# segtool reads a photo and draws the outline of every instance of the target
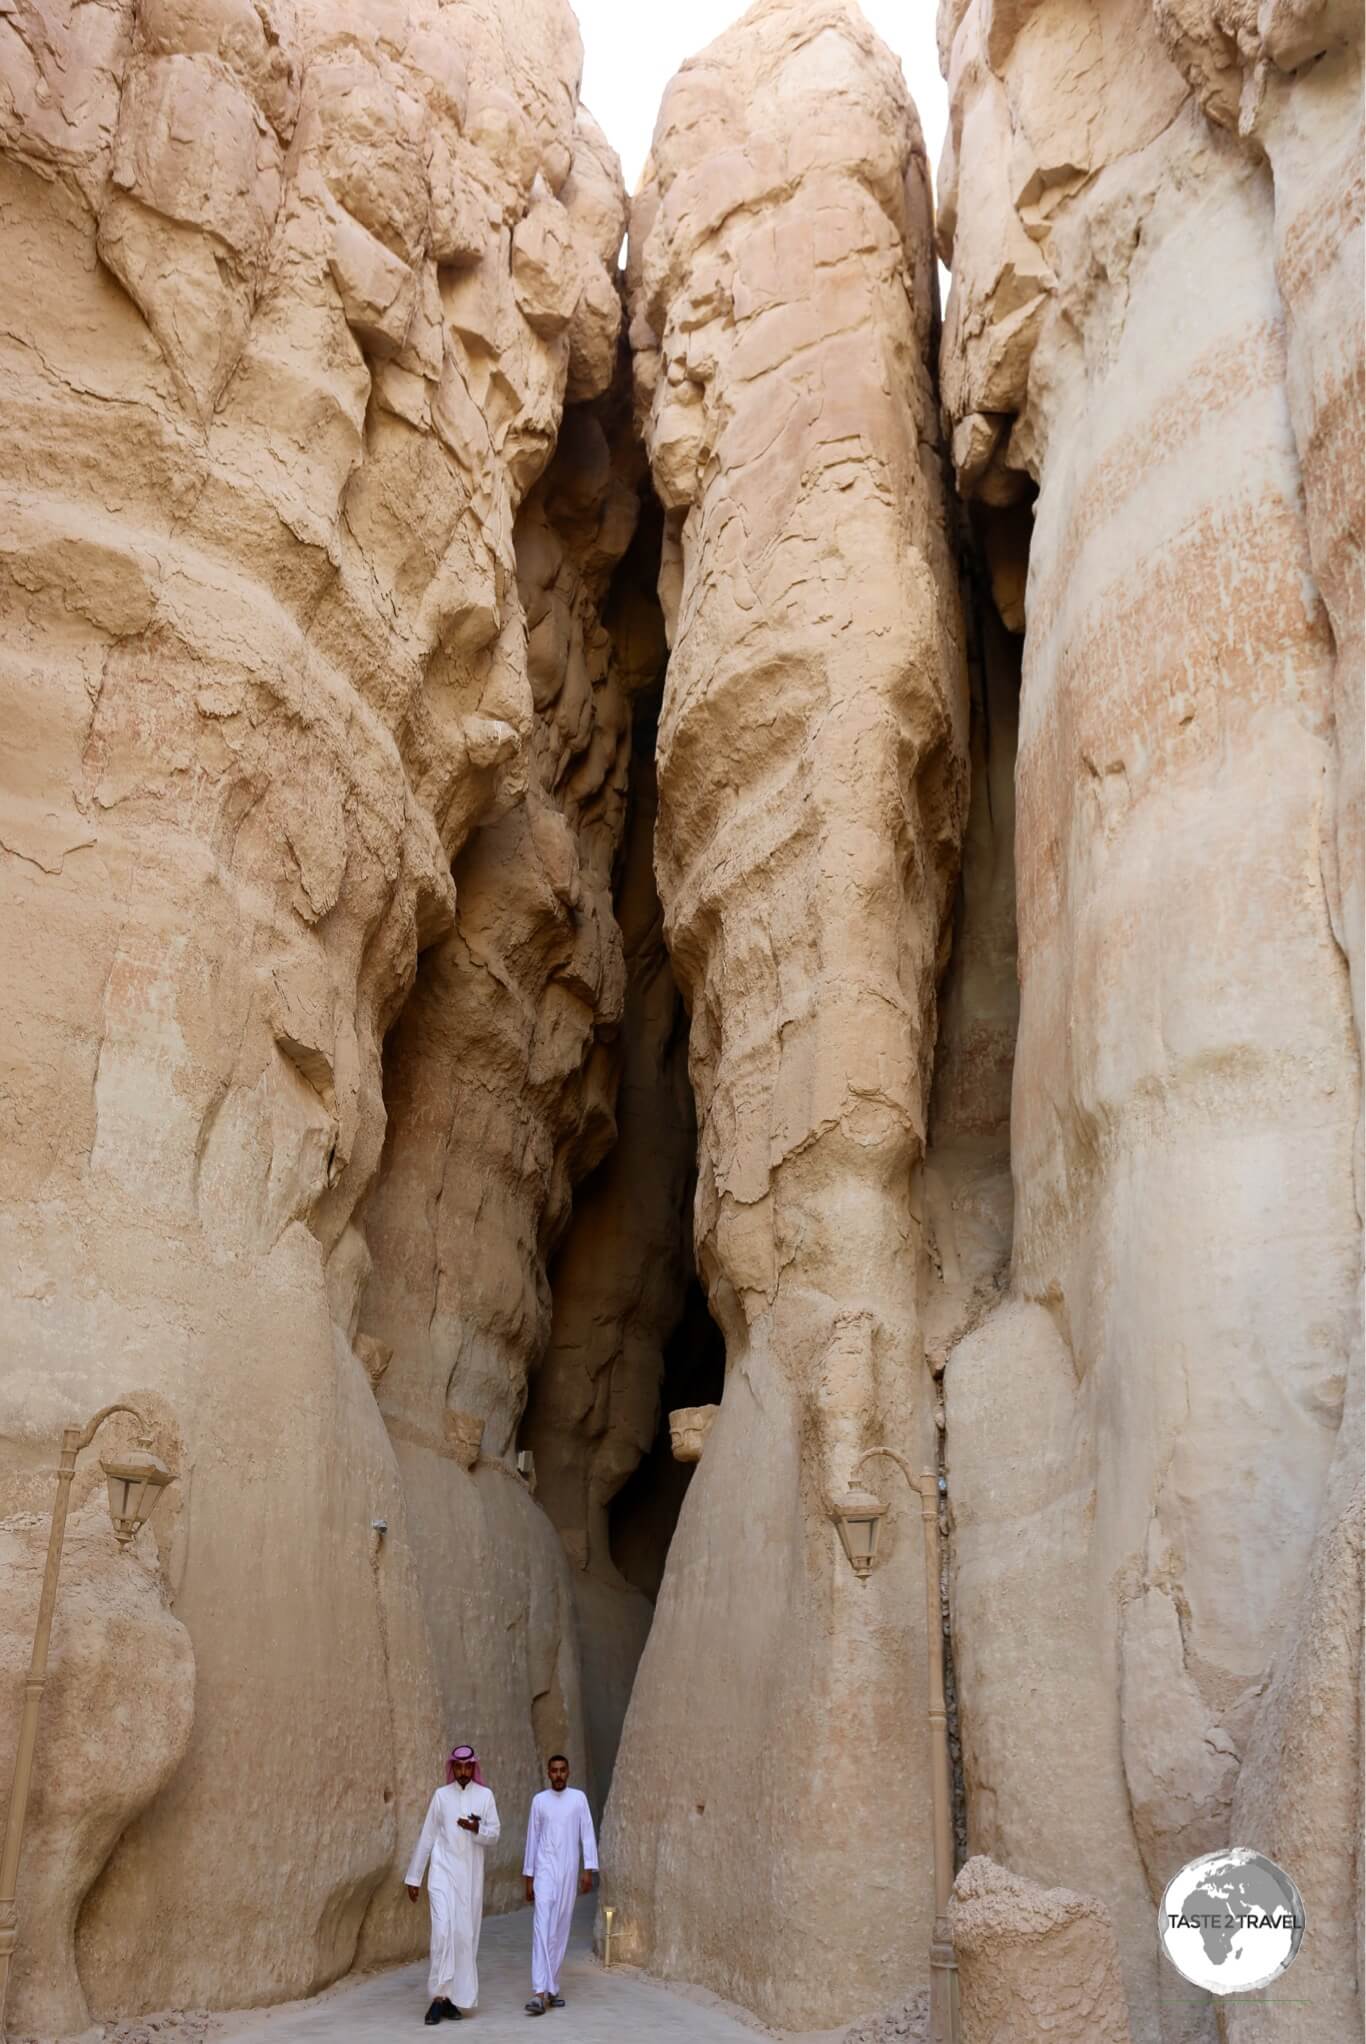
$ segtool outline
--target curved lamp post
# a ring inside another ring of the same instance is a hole
[[[114,1404],[101,1409],[84,1428],[64,1428],[46,1561],[13,1773],[0,1867],[0,2044],[4,2037],[4,2014],[11,1963],[17,1939],[16,1891],[21,1848],[34,1760],[41,1697],[44,1690],[60,1563],[71,1488],[78,1454],[90,1444],[102,1423],[114,1413],[130,1413],[141,1428],[137,1450],[100,1461],[107,1481],[110,1514],[119,1546],[126,1546],[149,1517],[164,1487],[174,1479],[166,1464],[150,1452],[152,1435],[140,1413],[127,1404]]]
[[[857,1479],[865,1464],[879,1456],[894,1462],[921,1501],[925,1557],[928,1631],[929,1721],[931,1744],[935,1910],[930,1953],[930,2044],[957,2044],[958,2024],[957,1970],[946,1914],[954,1874],[950,1806],[950,1769],[944,1684],[942,1623],[940,1605],[941,1563],[938,1512],[939,1480],[931,1469],[914,1476],[906,1460],[896,1451],[881,1446],[865,1452],[854,1465],[849,1493],[830,1504],[845,1552],[858,1579],[866,1580],[875,1562],[881,1521],[889,1508],[871,1491],[857,1489]]]

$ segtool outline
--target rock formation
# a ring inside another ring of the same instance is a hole
[[[860,1451],[881,1444],[948,1473],[950,1709],[958,1778],[964,2039],[1086,2034],[1149,2044],[1215,2044],[1215,2014],[1160,1992],[1154,1898],[1184,1859],[1232,1837],[1285,1860],[1309,1910],[1294,2007],[1274,2038],[1333,2044],[1361,2027],[1362,180],[1360,11],[1343,0],[941,0],[940,42],[953,102],[937,239],[955,281],[940,335],[925,152],[897,67],[849,0],[761,0],[670,85],[630,225],[616,157],[577,97],[582,47],[566,0],[53,0],[0,9],[0,697],[0,1026],[8,1134],[0,1161],[0,1787],[13,1745],[59,1430],[115,1397],[146,1407],[178,1482],[129,1553],[113,1547],[92,1453],[78,1476],[25,1857],[10,2029],[48,2035],[159,2007],[293,1997],[423,1945],[397,1872],[454,1736],[482,1746],[505,1813],[487,1900],[517,1900],[521,1806],[557,1745],[600,1803],[620,1955],[735,1998],[773,2025],[922,2029],[932,1899],[921,1512],[892,1473],[877,1569],[855,1579],[830,1519]],[[668,1410],[719,1406],[699,1461],[671,1458]],[[1222,2044],[1270,2041],[1278,2013],[1244,2002],[1219,2012]]]
[[[176,1484],[127,1555],[114,1544],[98,1457],[91,1456],[74,1481],[40,1724],[40,1744],[20,1873],[19,1934],[22,1969],[12,2004],[20,2024],[40,2013],[45,2028],[70,2034],[90,2030],[90,2008],[74,1963],[74,1936],[81,1907],[125,1827],[165,1788],[186,1751],[194,1715],[195,1657],[190,1635],[169,1608],[184,1572],[185,1504]],[[9,1784],[47,1545],[52,1498],[48,1432],[37,1400],[16,1432],[21,1459],[6,1488],[7,1516],[0,1523],[0,1568],[7,1586],[14,1585],[0,1642],[0,1779]],[[140,1400],[149,1418],[157,1417],[164,1450],[179,1462],[177,1430],[154,1397]],[[133,1445],[129,1422],[114,1420],[100,1434],[100,1453]]]
[[[625,990],[616,1112],[617,1140],[600,1169],[582,1189],[555,1264],[550,1334],[535,1374],[523,1437],[534,1454],[540,1502],[556,1527],[574,1566],[573,1588],[580,1621],[593,1791],[605,1796],[638,1660],[653,1616],[652,1600],[622,1574],[612,1544],[612,1506],[659,1436],[666,1342],[682,1317],[689,1237],[685,1207],[692,1189],[696,1133],[686,1067],[686,1025],[664,942],[653,864],[655,809],[653,695],[639,704],[629,820],[616,908],[624,946]],[[653,672],[663,649],[642,645]]]
[[[1362,18],[1349,6],[1268,0],[1257,11],[1158,7],[1163,38],[1216,126],[1234,131],[1271,176],[1276,280],[1285,320],[1286,396],[1301,474],[1308,553],[1332,634],[1332,742],[1319,839],[1323,885],[1333,932],[1348,965],[1358,1056],[1356,1082],[1345,1089],[1344,1110],[1355,1095],[1358,1120],[1352,1149],[1358,1219],[1363,1214],[1360,1055],[1363,1039],[1363,736],[1363,671],[1366,655],[1363,591],[1363,326]],[[1296,1968],[1296,1992],[1310,1998],[1302,2027],[1307,2044],[1350,2032],[1366,2020],[1366,1873],[1360,1844],[1366,1819],[1362,1758],[1363,1436],[1362,1294],[1350,1312],[1341,1422],[1317,1510],[1311,1560],[1296,1592],[1235,1788],[1231,1830],[1302,1872],[1310,1928]],[[1235,2000],[1219,2012],[1227,2044],[1258,2044],[1275,2036],[1273,2009]]]
[[[913,1705],[924,1669],[919,1511],[896,1510],[887,1565],[865,1586],[848,1573],[827,1511],[858,1450],[886,1436],[923,1453],[934,1437],[916,1305],[917,1216],[910,1179],[924,1141],[936,984],[965,805],[967,694],[928,363],[934,290],[923,152],[896,67],[854,10],[823,0],[764,0],[672,81],[631,225],[631,330],[646,444],[666,521],[661,587],[672,642],[659,739],[660,810],[656,857],[669,950],[691,1011],[690,1063],[699,1116],[697,1259],[726,1342],[726,1393],[683,1509],[622,1739],[606,1824],[622,1952],[745,2001],[781,2024],[821,2025],[885,2000],[885,1982],[924,1967],[930,1898],[923,1715]]]
[[[942,1376],[950,1350],[994,1305],[1008,1278],[1013,1202],[1010,1161],[1011,1090],[1018,1009],[1015,904],[1015,771],[1019,701],[1019,645],[995,615],[988,596],[976,593],[968,645],[971,688],[971,790],[949,964],[942,983],[927,1149],[922,1173],[924,1212],[922,1305],[927,1357],[936,1376]],[[969,567],[975,559],[967,542],[964,555]]]
[[[969,1858],[956,1879],[948,1913],[960,1977],[961,2044],[1131,2044],[1114,1929],[1104,1906],[1093,1899],[1058,1889],[1045,1890],[1011,1875],[986,1857]]]
[[[455,862],[456,929],[421,960],[416,987],[390,1040],[386,1063],[387,1148],[364,1221],[374,1269],[361,1306],[362,1335],[390,1359],[376,1388],[414,1515],[424,1602],[448,1722],[459,1704],[471,1736],[498,1750],[503,1798],[515,1810],[540,1786],[544,1753],[563,1746],[583,1775],[575,1618],[565,1562],[548,1519],[509,1470],[532,1369],[546,1348],[553,1317],[547,1263],[569,1220],[572,1188],[613,1143],[617,1037],[625,1000],[622,943],[612,904],[613,867],[624,824],[631,721],[629,681],[598,614],[612,571],[633,533],[638,496],[616,471],[602,422],[590,411],[568,416],[554,461],[525,504],[516,527],[516,558],[536,716],[525,764],[527,787],[503,814],[476,831]],[[483,1420],[483,1461],[470,1475],[453,1476],[448,1432],[454,1413]],[[520,1841],[498,1847],[490,1901],[512,1902],[520,1880]],[[511,1610],[527,1612],[511,1655],[502,1636]]]
[[[946,1410],[955,1517],[955,1619],[970,1837],[1019,1873],[1103,1896],[1119,1927],[1136,2036],[1210,2035],[1211,2016],[1158,2005],[1152,1900],[1183,1860],[1248,1823],[1304,1877],[1311,1924],[1296,1987],[1320,2000],[1306,2037],[1343,2035],[1361,2016],[1349,1939],[1359,1876],[1346,1842],[1360,1796],[1342,1727],[1359,1709],[1329,1614],[1359,1611],[1359,1532],[1349,1501],[1360,1458],[1359,1212],[1352,1185],[1359,1092],[1360,782],[1360,325],[1346,279],[1360,273],[1359,54],[1330,10],[1227,9],[1051,0],[1006,10],[968,1],[940,15],[954,111],[940,228],[954,271],[942,362],[960,488],[975,504],[1000,616],[1024,635],[1016,837],[1021,1001],[1012,1132],[1015,1220],[1010,1296],[948,1356]],[[1288,1733],[1295,1705],[1334,1697],[1321,1732]],[[1263,2035],[1251,2011],[1229,2018],[1229,2035]]]
[[[611,273],[624,215],[614,159],[576,104],[580,44],[561,0],[479,0],[375,9],[336,0],[121,0],[0,23],[4,347],[5,847],[3,1032],[11,1113],[0,1208],[11,1363],[3,1388],[7,1464],[132,1382],[149,1387],[179,1432],[183,1543],[174,1610],[195,1644],[194,1731],[167,1787],[188,1700],[185,1637],[171,1625],[138,1676],[151,1735],[135,1766],[94,1726],[76,1763],[107,1816],[68,1850],[87,1904],[78,1935],[94,2012],[305,1993],[366,1956],[414,1946],[422,1926],[390,1909],[395,1863],[451,1735],[497,1719],[515,1799],[545,1724],[577,1738],[577,1650],[566,1563],[550,1528],[506,1467],[472,1477],[381,1416],[383,1339],[359,1323],[370,1263],[363,1214],[405,1068],[382,1053],[427,948],[415,1013],[443,974],[467,973],[460,1019],[482,1051],[510,1045],[530,1000],[552,1127],[527,1160],[525,1128],[489,1115],[490,1178],[545,1174],[537,1196],[562,1223],[569,1180],[610,1138],[610,1100],[598,1040],[620,1009],[620,959],[607,902],[627,715],[600,706],[601,663],[582,611],[628,540],[636,506],[589,415],[566,436],[557,480],[526,503],[554,448],[566,395],[584,405],[611,380],[620,311]],[[22,1940],[9,2020],[39,2031],[69,2024],[79,1991],[57,1952]],[[391,1413],[430,1375],[421,1424],[436,1431],[459,1339],[447,1306],[426,1347],[394,1345]],[[537,1217],[497,1238],[487,1296],[515,1319],[536,1290]],[[522,1393],[514,1370],[488,1385],[493,1326],[457,1392],[485,1402],[494,1461],[510,1443]],[[535,955],[497,1020],[482,1014],[469,982],[518,942]],[[32,1854],[52,1855],[66,1810],[35,1808]],[[490,1688],[469,1673],[481,1624],[498,1646]],[[596,534],[564,569],[559,510]],[[460,1622],[434,1585],[466,1568]],[[31,1607],[24,1580],[6,1608],[22,1638]],[[563,776],[573,780],[573,823],[555,805]],[[439,1226],[428,1243],[429,1281],[446,1251]],[[512,893],[497,924],[494,869]]]

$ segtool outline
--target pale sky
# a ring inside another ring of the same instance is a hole
[[[636,188],[651,141],[655,119],[666,84],[684,61],[698,52],[745,12],[749,0],[571,0],[579,21],[585,54],[581,97],[620,156],[628,190]],[[946,88],[939,72],[935,39],[936,0],[859,0],[866,19],[899,58],[924,131],[932,174],[937,173],[947,117]]]

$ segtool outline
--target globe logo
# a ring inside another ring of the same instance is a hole
[[[1164,1891],[1159,1916],[1159,1936],[1162,1950],[1185,1981],[1220,1996],[1263,1988],[1282,1976],[1298,1954],[1305,1927],[1304,1903],[1292,1878],[1273,1861],[1248,1848],[1231,1848],[1192,1860],[1177,1873]]]

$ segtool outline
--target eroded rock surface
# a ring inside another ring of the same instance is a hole
[[[949,1920],[958,1965],[962,2044],[1131,2044],[1115,1931],[1103,1903],[1062,1889],[1046,1890],[1016,1877],[984,1856],[975,1856],[960,1869],[950,1901]]]
[[[620,313],[610,268],[622,225],[620,180],[600,134],[576,108],[579,36],[561,0],[197,0],[50,9],[0,21],[0,250],[4,251],[2,574],[5,749],[1,1022],[10,1107],[0,1206],[9,1341],[1,1427],[17,1465],[35,1413],[51,1438],[132,1382],[149,1386],[179,1430],[185,1540],[175,1617],[194,1643],[194,1726],[183,1762],[141,1817],[187,1703],[184,1636],[168,1621],[142,1675],[160,1745],[149,1737],[145,1780],[91,1729],[85,1784],[112,1800],[71,1864],[82,1893],[123,1830],[81,1919],[81,1960],[96,2012],[302,1994],[336,1976],[358,1953],[411,1949],[423,1934],[392,1906],[394,1864],[451,1738],[485,1708],[432,1596],[477,1485],[451,1461],[413,1475],[417,1451],[387,1434],[375,1392],[385,1345],[358,1325],[370,1259],[358,1210],[375,1180],[386,1130],[382,1047],[414,981],[418,953],[446,936],[427,974],[498,957],[480,877],[504,850],[515,866],[509,928],[527,911],[537,970],[554,977],[541,1041],[553,1091],[581,1055],[578,1103],[545,1154],[561,1209],[574,1153],[611,1132],[593,1039],[621,1005],[605,878],[614,826],[586,859],[590,914],[574,934],[578,852],[563,816],[543,799],[561,771],[610,785],[626,719],[594,716],[594,673],[553,631],[534,638],[559,571],[553,499],[525,502],[547,466],[566,399],[591,400],[610,382]],[[538,1710],[565,1740],[578,1736],[577,1652],[564,1556],[544,1518],[509,1471],[477,1486],[488,1550],[465,1578],[465,1617],[476,1635],[497,1604],[499,1721],[529,1770]],[[595,522],[605,575],[631,528],[586,424],[565,451],[559,493]],[[66,1958],[22,1935],[9,2019],[19,2030],[70,2022],[79,1995]],[[527,1294],[536,1228],[498,1243],[513,1312]],[[488,1399],[495,1456],[508,1444],[522,1392],[511,1368]],[[68,1812],[35,1812],[34,1851],[52,1851]]]
[[[10,2027],[45,2034],[140,2010],[297,1996],[424,1942],[396,1875],[453,1736],[480,1744],[505,1810],[488,1903],[517,1899],[521,1807],[556,1745],[600,1796],[622,1740],[604,1838],[620,1952],[803,2029],[869,2015],[854,2036],[921,2033],[931,1897],[921,1516],[893,1473],[878,1569],[854,1580],[828,1515],[864,1447],[948,1458],[954,1544],[952,1662],[972,1849],[954,1902],[970,2039],[1127,2035],[1114,1939],[1139,2044],[1212,2044],[1211,2012],[1159,1992],[1153,1900],[1180,1861],[1233,1835],[1286,1861],[1310,1912],[1293,2014],[1245,2002],[1219,2012],[1226,2044],[1334,2044],[1360,2028],[1362,677],[1361,17],[1336,0],[944,0],[940,36],[954,103],[939,234],[955,273],[940,368],[953,460],[996,616],[977,620],[970,695],[939,431],[933,262],[923,148],[897,68],[847,0],[763,0],[672,83],[631,227],[635,436],[622,383],[619,168],[577,96],[581,46],[564,0],[60,0],[0,15],[0,696],[0,1019],[7,1117],[0,1173],[5,1724],[16,1720],[59,1428],[121,1394],[147,1405],[179,1480],[131,1554],[114,1549],[91,1456],[78,1481],[25,1863]],[[696,1469],[672,1462],[660,1409],[721,1398]],[[645,461],[664,519],[657,602],[640,594]],[[651,772],[663,611],[671,652]]]
[[[577,1628],[568,1563],[550,1521],[511,1470],[529,1379],[551,1336],[549,1260],[569,1221],[573,1187],[611,1147],[626,973],[611,887],[626,809],[631,681],[598,614],[614,568],[634,532],[638,494],[621,474],[597,415],[568,415],[557,455],[516,522],[516,559],[536,713],[524,763],[525,791],[474,833],[455,863],[456,929],[427,953],[386,1055],[387,1146],[364,1224],[375,1266],[360,1309],[362,1334],[389,1358],[376,1391],[404,1479],[444,1715],[500,1756],[499,1791],[516,1814],[542,1784],[544,1754],[562,1748],[585,1776]],[[521,1842],[515,1814],[493,1860],[490,1902],[512,1904],[520,1890]],[[483,1422],[481,1462],[468,1473],[458,1467],[457,1414]]]
[[[692,1015],[690,1062],[699,1115],[698,1264],[728,1347],[724,1398],[684,1504],[620,1749],[605,1829],[623,1950],[662,1972],[702,1981],[788,2025],[821,2025],[886,2001],[886,1982],[924,1969],[929,1911],[928,1773],[921,1714],[905,1706],[925,1680],[919,1510],[894,1510],[885,1566],[863,1587],[848,1573],[827,1511],[858,1450],[884,1435],[925,1451],[934,1437],[918,1325],[912,1170],[923,1146],[938,969],[965,805],[967,695],[928,364],[934,286],[921,141],[896,65],[852,9],[770,0],[685,67],[668,89],[631,230],[631,330],[651,470],[667,515],[661,590],[673,641],[660,730],[657,866],[669,948]],[[860,1839],[859,1881],[846,1881],[849,1838]]]
[[[19,1875],[20,2007],[42,2010],[49,2029],[67,2033],[89,2031],[90,2008],[72,1956],[77,1918],[121,1833],[168,1783],[184,1756],[194,1720],[195,1658],[190,1635],[171,1609],[185,1559],[185,1495],[179,1481],[162,1498],[153,1521],[124,1552],[112,1538],[99,1454],[115,1455],[134,1446],[133,1424],[119,1417],[100,1431],[98,1452],[83,1459],[73,1484],[39,1727],[39,1743]],[[7,1620],[0,1634],[0,1780],[10,1783],[46,1557],[54,1488],[50,1419],[37,1400],[10,1436],[12,1464],[0,1528],[0,1564],[7,1593]],[[153,1395],[139,1404],[159,1426],[165,1455],[179,1464],[179,1437],[171,1416]]]
[[[1284,1852],[1322,1929],[1295,1976],[1315,2003],[1302,2034],[1325,2040],[1361,2022],[1349,1937],[1360,1877],[1344,1838],[1361,1797],[1341,1726],[1357,1711],[1338,1628],[1360,1561],[1350,1500],[1360,1466],[1360,1225],[1353,1184],[1359,1092],[1360,677],[1360,320],[1341,295],[1360,270],[1359,33],[1325,9],[1284,12],[1049,0],[1005,10],[969,2],[940,12],[954,110],[940,225],[954,269],[942,363],[960,489],[975,502],[999,614],[1024,635],[1016,838],[1021,1000],[1011,1137],[1015,1209],[1011,1295],[949,1354],[946,1428],[955,1506],[955,1637],[972,1842],[1033,1880],[1080,1886],[1105,1900],[1119,1931],[1136,2037],[1212,2036],[1213,2014],[1159,2001],[1152,1900],[1184,1860],[1255,1822],[1259,1849]],[[1321,1703],[1323,1728],[1289,1737],[1293,1696]],[[1252,2009],[1229,2016],[1229,2035],[1262,2035]]]
[[[1019,1007],[1015,910],[1015,772],[1019,702],[1019,644],[996,619],[989,600],[978,605],[971,638],[971,791],[949,965],[942,981],[927,1151],[922,1174],[924,1215],[922,1307],[927,1358],[935,1375],[940,1375],[954,1346],[993,1307],[1009,1278],[1013,1205],[1010,1148],[1012,1074]]]
[[[696,1131],[686,1065],[686,1021],[666,951],[652,865],[656,803],[653,752],[655,722],[648,697],[638,713],[628,826],[616,906],[624,947],[625,986],[615,1144],[600,1168],[583,1187],[554,1267],[552,1320],[545,1353],[536,1370],[523,1437],[535,1456],[539,1500],[559,1532],[571,1562],[583,1657],[594,1794],[605,1796],[638,1660],[653,1616],[652,1601],[622,1575],[613,1552],[611,1515],[614,1502],[654,1447],[660,1428],[666,1342],[682,1316],[690,1234],[686,1208],[694,1180]],[[663,645],[646,645],[652,674]]]

